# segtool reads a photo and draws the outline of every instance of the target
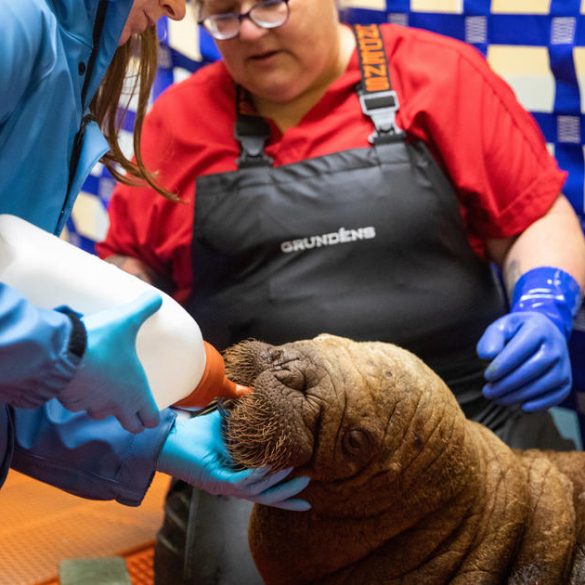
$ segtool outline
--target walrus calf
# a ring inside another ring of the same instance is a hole
[[[228,374],[238,383],[254,386],[254,393],[229,405],[225,433],[233,460],[248,467],[267,465],[277,469],[294,466],[298,474],[311,476],[312,482],[302,495],[312,504],[311,512],[297,513],[256,505],[250,521],[249,538],[254,559],[266,584],[379,585],[472,585],[584,585],[585,454],[511,450],[486,428],[465,419],[451,392],[437,375],[411,353],[390,344],[358,342],[323,334],[317,338],[276,347],[253,341],[241,343],[227,351]]]

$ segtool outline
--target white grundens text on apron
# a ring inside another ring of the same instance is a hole
[[[353,229],[349,229],[342,227],[338,230],[334,232],[297,239],[282,242],[280,247],[282,252],[289,253],[308,250],[314,248],[319,248],[323,246],[331,246],[335,245],[355,242],[360,240],[373,239],[376,237],[375,227],[370,226]]]

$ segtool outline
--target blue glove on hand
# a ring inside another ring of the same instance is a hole
[[[239,471],[233,470],[233,462],[224,443],[221,425],[221,414],[216,411],[209,414],[186,420],[177,419],[175,426],[169,435],[160,454],[157,466],[158,470],[180,479],[196,487],[215,495],[227,495],[274,507],[292,511],[305,511],[310,509],[310,504],[305,500],[292,497],[306,488],[310,480],[306,477],[297,477],[284,482],[283,480],[291,473],[292,467],[271,474],[267,468],[250,469]]]
[[[161,296],[155,292],[146,292],[133,301],[119,306],[83,316],[81,320],[86,329],[87,343],[83,356],[74,377],[58,397],[61,403],[70,410],[75,411],[85,410],[92,418],[103,418],[114,415],[125,429],[133,433],[141,432],[145,427],[155,427],[159,420],[159,412],[153,397],[143,368],[136,353],[136,336],[144,321],[158,310],[163,302]]]
[[[477,345],[477,352],[480,358],[492,361],[484,373],[487,383],[483,390],[484,396],[498,404],[508,406],[519,404],[526,413],[553,407],[563,401],[571,393],[572,377],[567,341],[572,329],[572,320],[580,305],[581,293],[578,283],[568,274],[556,268],[542,267],[527,272],[519,279],[514,289],[511,312],[493,323],[486,330]]]

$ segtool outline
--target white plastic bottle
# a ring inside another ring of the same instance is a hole
[[[156,290],[163,298],[162,307],[144,322],[138,333],[136,343],[138,356],[144,368],[157,405],[161,409],[170,405],[189,407],[205,406],[215,396],[237,397],[249,390],[230,381],[224,375],[224,363],[218,352],[203,340],[199,327],[192,317],[171,297],[139,279],[16,216],[0,214],[0,281],[14,288],[35,305],[44,308],[53,308],[65,305],[78,312],[87,314],[116,306],[134,299],[147,290]]]

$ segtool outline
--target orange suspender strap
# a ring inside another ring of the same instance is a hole
[[[362,83],[358,93],[363,113],[371,118],[376,130],[369,138],[370,143],[379,143],[403,138],[403,133],[396,123],[396,114],[399,108],[399,101],[396,93],[392,88],[390,80],[388,62],[380,27],[375,24],[370,25],[355,25],[353,29],[356,39]]]

